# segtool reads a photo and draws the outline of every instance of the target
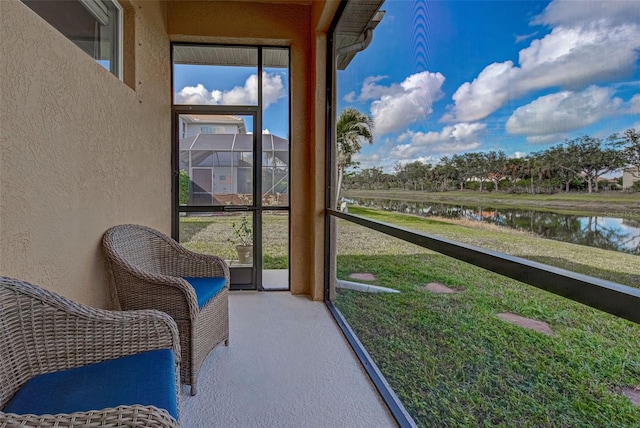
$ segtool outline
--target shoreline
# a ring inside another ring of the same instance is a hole
[[[640,220],[640,194],[616,192],[605,192],[592,194],[578,193],[543,195],[519,194],[511,194],[496,192],[459,191],[439,192],[427,192],[395,189],[386,191],[378,190],[347,190],[342,192],[342,197],[353,198],[398,200],[413,202],[473,205],[485,205],[489,208],[498,208],[540,211],[549,211],[562,214],[584,216],[595,215]]]

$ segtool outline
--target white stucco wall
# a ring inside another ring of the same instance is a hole
[[[108,307],[108,290],[100,244],[102,233],[112,225],[129,222],[146,224],[169,233],[171,220],[170,190],[171,186],[170,141],[171,136],[169,43],[166,30],[166,6],[164,2],[132,1],[127,4],[135,14],[135,38],[129,33],[129,49],[135,49],[135,90],[118,80],[18,0],[1,0],[0,5],[0,233],[0,275],[15,277],[36,283],[79,302],[99,307]]]

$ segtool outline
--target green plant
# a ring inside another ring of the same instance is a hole
[[[239,245],[250,246],[253,244],[253,233],[252,228],[248,220],[248,216],[244,215],[239,217],[239,221],[233,221],[231,225],[232,227],[234,238],[229,240]]]
[[[179,172],[179,205],[187,205],[190,198],[191,180],[186,170],[181,169]]]

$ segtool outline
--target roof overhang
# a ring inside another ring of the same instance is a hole
[[[350,63],[357,53],[365,49],[369,44],[373,35],[373,31],[382,19],[385,12],[379,10],[385,0],[349,0],[341,15],[340,19],[336,28],[335,45],[337,56],[336,62],[338,70],[344,70]]]

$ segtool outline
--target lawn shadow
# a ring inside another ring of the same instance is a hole
[[[189,241],[197,234],[201,231],[214,223],[213,219],[210,221],[181,221],[179,229],[180,241],[184,243]]]

